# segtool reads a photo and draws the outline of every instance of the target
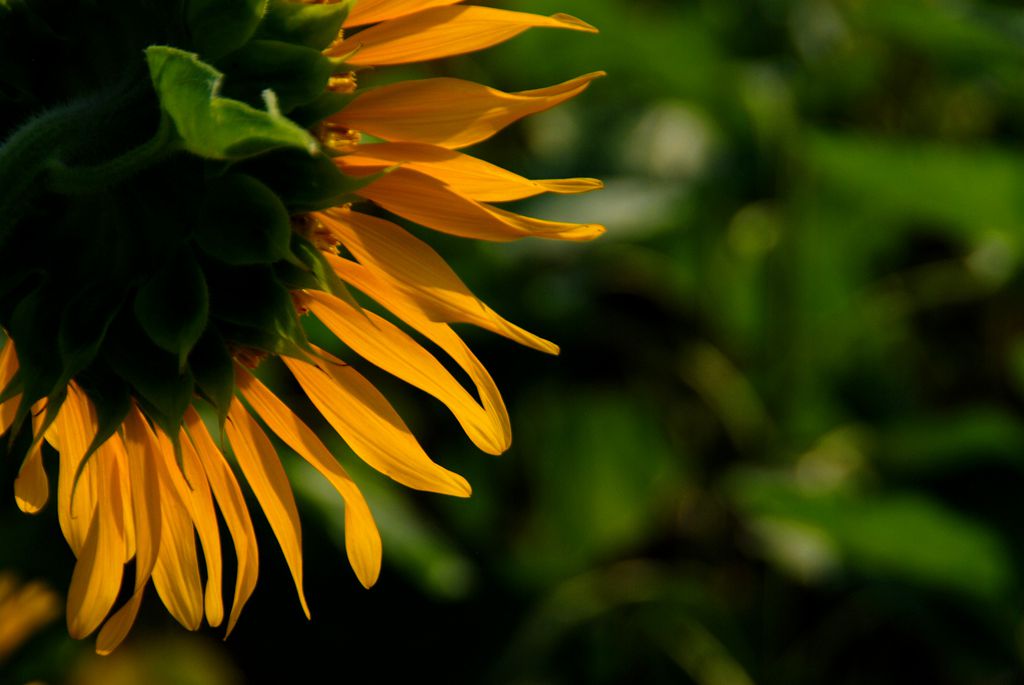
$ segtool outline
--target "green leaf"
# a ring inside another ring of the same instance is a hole
[[[206,330],[191,354],[189,362],[198,387],[202,394],[215,407],[221,426],[226,421],[228,409],[234,396],[235,387],[234,366],[232,358],[221,334],[210,325]]]
[[[227,264],[239,265],[271,263],[288,257],[292,232],[288,211],[275,194],[265,185],[251,176],[238,173],[231,173],[226,176],[210,181],[202,220],[196,230],[194,237],[200,248],[207,254]]]
[[[316,280],[319,289],[330,293],[346,301],[358,310],[362,308],[351,294],[347,286],[337,275],[328,263],[321,252],[309,241],[295,234],[292,241],[292,248],[296,256],[304,263]]]
[[[761,537],[770,558],[785,568],[793,564],[792,556],[806,563],[811,545],[793,535],[796,531],[838,554],[841,560],[867,577],[902,579],[915,584],[941,588],[982,600],[998,600],[1013,583],[1013,566],[1005,540],[992,527],[918,493],[859,494],[840,491],[815,491],[776,475],[741,469],[731,477],[728,489],[739,510]]]
[[[986,406],[978,404],[961,410],[926,416],[916,416],[894,422],[878,433],[877,439],[878,465],[888,471],[905,477],[911,474],[917,477],[926,475],[949,474],[975,469],[982,465],[1004,465],[1013,469],[1024,470],[1024,424],[1015,413],[995,406]]]
[[[319,153],[319,144],[311,134],[282,115],[273,92],[268,90],[262,93],[267,110],[260,110],[241,102],[220,96],[223,74],[200,60],[195,54],[164,46],[152,46],[145,49],[151,78],[164,113],[171,118],[186,149],[196,155],[211,159],[239,160],[279,148],[295,148],[312,155]]]
[[[126,311],[122,311],[112,326],[102,351],[103,358],[116,374],[130,385],[136,398],[142,403],[147,415],[158,423],[170,437],[176,437],[184,413],[192,401],[194,389],[194,377],[188,369],[182,371],[175,356],[156,346],[145,333],[136,319]]]
[[[287,356],[311,362],[317,356],[309,344],[304,331],[285,337],[271,331],[252,327],[223,322],[218,325],[224,336],[236,344],[278,356]]]
[[[245,172],[254,175],[273,190],[283,201],[291,213],[305,213],[337,206],[353,199],[353,192],[379,178],[376,174],[367,179],[350,177],[341,173],[333,162],[326,156],[311,157],[293,150],[280,150],[244,163],[241,167]]]
[[[134,302],[134,311],[142,327],[152,340],[165,350],[176,355],[179,361],[179,368],[183,370],[188,355],[205,328],[209,313],[209,294],[203,273],[189,249],[183,249],[173,257],[146,283],[140,288]]]
[[[689,460],[676,457],[685,446],[673,446],[657,427],[655,404],[645,398],[625,404],[613,390],[590,389],[572,402],[561,401],[552,386],[539,386],[525,399],[524,409],[517,421],[532,429],[519,434],[520,448],[533,458],[524,461],[524,471],[535,499],[529,513],[524,516],[517,567],[529,583],[546,584],[553,577],[564,577],[643,544],[654,523],[669,510],[683,487],[683,465]],[[473,501],[470,517],[478,535],[487,535],[488,519],[493,514],[486,503]]]
[[[292,262],[279,261],[273,265],[275,277],[290,291],[308,289],[322,289],[322,285],[319,279],[309,269],[304,266],[299,266]]]
[[[186,9],[186,18],[196,50],[211,59],[215,59],[239,48],[247,42],[257,29],[267,9],[268,0],[189,0]]]
[[[99,362],[82,375],[77,381],[96,409],[97,431],[80,463],[74,478],[76,487],[79,478],[90,458],[100,446],[115,433],[122,424],[131,408],[131,396],[127,385],[105,364]]]
[[[63,367],[62,384],[66,384],[80,371],[92,363],[98,354],[107,331],[124,300],[126,293],[123,287],[110,283],[99,283],[86,286],[72,298],[61,321],[58,337],[58,346]]]
[[[57,344],[59,320],[54,314],[59,310],[60,296],[47,283],[39,286],[24,298],[15,308],[8,327],[8,332],[17,345],[18,362],[22,387],[22,396],[13,424],[15,434],[35,402],[45,397],[55,397],[60,390],[61,362]]]
[[[289,118],[301,126],[308,128],[339,112],[354,99],[354,94],[325,91],[316,98],[308,103],[289,111]]]
[[[863,212],[875,223],[877,217],[890,221],[926,221],[943,224],[938,227],[970,238],[981,230],[1000,229],[1012,231],[1024,220],[1024,207],[1019,200],[1019,190],[1024,182],[1024,157],[1003,146],[982,145],[960,146],[942,142],[872,138],[847,134],[813,133],[807,137],[806,158],[816,176],[831,193],[848,201],[863,203]],[[963,183],[963,169],[970,169],[975,183]],[[881,235],[899,238],[898,234],[887,227]]]
[[[306,46],[320,51],[328,47],[339,34],[349,11],[351,0],[329,4],[304,4],[282,0],[271,0],[268,6],[267,14],[257,30],[256,37],[285,41]]]
[[[286,349],[303,348],[307,345],[295,309],[290,293],[277,279],[269,266],[232,267],[210,263],[206,269],[211,288],[211,313],[225,339],[245,344],[272,353],[279,353]],[[236,328],[238,334],[245,334],[243,338],[236,337]]]
[[[312,102],[323,92],[335,68],[331,61],[317,50],[278,41],[256,40],[218,62],[218,67],[231,76],[224,83],[224,96],[248,102],[260,102],[263,92],[269,89],[275,93],[279,107],[284,112],[288,112],[298,106]]]

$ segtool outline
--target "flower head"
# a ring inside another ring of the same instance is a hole
[[[487,48],[534,26],[593,32],[583,21],[562,14],[547,17],[437,0],[364,0],[336,3],[182,1],[182,16],[107,0],[54,7],[29,0],[0,10],[0,60],[75,21],[86,28],[120,17],[114,36],[76,38],[84,55],[63,99],[15,109],[0,159],[0,321],[10,338],[0,357],[0,429],[21,437],[26,455],[14,488],[20,509],[36,513],[49,497],[43,450],[59,452],[57,504],[61,528],[77,559],[68,595],[67,625],[74,638],[98,632],[97,651],[109,652],[125,639],[150,582],[169,612],[188,629],[226,622],[230,634],[258,576],[257,542],[240,482],[247,483],[278,540],[306,615],[299,517],[286,475],[269,436],[274,436],[325,476],[346,503],[345,544],[355,575],[367,588],[378,579],[382,544],[372,515],[355,482],[312,430],[253,371],[264,363],[283,364],[324,419],[365,463],[409,488],[468,497],[469,483],[431,460],[388,401],[351,363],[372,364],[443,401],[477,448],[494,455],[511,443],[508,414],[490,375],[449,324],[471,323],[547,353],[558,347],[507,321],[477,298],[429,245],[384,216],[390,214],[455,236],[492,241],[538,238],[580,241],[600,236],[601,226],[546,221],[512,213],[494,204],[544,193],[579,193],[600,187],[593,179],[530,180],[458,151],[493,135],[520,118],[555,106],[585,90],[597,73],[538,90],[510,93],[450,77],[407,81],[365,90],[357,85],[363,69],[431,60]],[[216,511],[225,521],[237,562],[230,611],[222,599],[223,553]],[[311,342],[304,324],[317,318],[347,350],[342,360]],[[465,372],[474,389],[468,390],[410,331],[434,344]],[[64,46],[54,45],[40,68],[66,68]],[[3,73],[0,93],[17,92],[33,82]],[[116,605],[124,583],[134,588],[127,602]]]

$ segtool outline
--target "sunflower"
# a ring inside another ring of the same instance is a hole
[[[9,337],[0,357],[0,429],[24,458],[14,487],[18,507],[38,513],[49,497],[44,451],[59,453],[56,503],[61,530],[77,559],[67,597],[67,623],[75,639],[97,633],[97,652],[110,653],[128,634],[150,582],[171,615],[189,630],[225,622],[229,635],[257,582],[257,542],[237,470],[273,528],[306,615],[299,514],[271,435],[323,474],[345,502],[345,549],[358,581],[369,588],[381,569],[381,539],[359,487],[317,436],[257,375],[263,364],[285,367],[319,413],[362,461],[409,488],[462,497],[471,494],[466,480],[432,461],[384,396],[349,363],[359,358],[441,400],[479,450],[499,455],[511,444],[509,420],[495,382],[449,324],[470,323],[549,354],[558,347],[512,324],[479,300],[428,244],[385,216],[393,216],[456,236],[494,242],[536,238],[585,242],[603,233],[602,226],[543,221],[495,206],[542,193],[581,193],[601,187],[594,179],[530,180],[458,151],[581,93],[599,73],[516,94],[453,78],[427,78],[362,89],[357,82],[365,69],[432,60],[487,48],[537,26],[593,33],[593,27],[568,15],[541,16],[439,0],[367,0],[333,3],[296,3],[279,0],[91,0],[4,0],[0,9],[0,172],[0,322]],[[230,612],[225,609],[219,509],[237,559]],[[334,335],[344,360],[313,344],[306,331],[314,317]],[[428,340],[463,370],[472,391],[413,336]],[[125,584],[132,592],[117,605]]]

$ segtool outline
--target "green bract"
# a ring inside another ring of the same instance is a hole
[[[37,401],[48,398],[47,420],[53,418],[73,378],[96,404],[101,429],[97,444],[119,425],[134,397],[169,436],[175,436],[183,414],[196,392],[210,401],[223,417],[234,392],[232,355],[239,351],[301,354],[309,350],[289,290],[312,286],[344,295],[343,288],[312,245],[293,229],[295,215],[343,203],[362,182],[342,176],[308,128],[341,108],[349,97],[326,90],[329,78],[348,69],[320,53],[338,35],[348,4],[310,5],[270,0],[0,0],[0,324],[17,346],[20,371],[1,397],[22,393],[18,425]]]

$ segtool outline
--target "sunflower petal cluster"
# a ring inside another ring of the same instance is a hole
[[[518,120],[580,95],[600,73],[516,94],[453,78],[427,78],[362,89],[359,80],[365,70],[439,59],[487,48],[535,27],[594,32],[593,27],[568,15],[541,16],[442,0],[361,0],[321,4],[269,0],[0,0],[0,323],[8,339],[0,355],[0,432],[8,433],[12,453],[23,458],[14,491],[20,509],[38,513],[51,496],[46,462],[57,455],[56,506],[61,529],[77,559],[67,598],[68,631],[78,639],[97,633],[97,651],[108,654],[127,636],[150,585],[173,617],[188,629],[225,624],[229,634],[256,585],[260,557],[244,484],[267,519],[289,567],[304,612],[302,541],[298,512],[274,439],[322,473],[345,503],[345,548],[358,581],[369,588],[380,574],[382,540],[358,485],[312,429],[259,377],[258,367],[278,365],[359,459],[406,487],[455,496],[471,494],[466,480],[432,461],[390,403],[355,367],[370,364],[441,400],[479,450],[500,455],[511,443],[509,419],[494,380],[450,324],[470,323],[548,354],[558,347],[509,322],[476,297],[429,244],[400,225],[399,219],[463,238],[500,242],[531,238],[586,242],[604,232],[599,225],[547,221],[510,212],[499,204],[544,193],[581,193],[601,187],[595,179],[530,180],[462,152]],[[331,333],[343,359],[316,345],[308,332],[314,319]],[[224,602],[225,546],[236,557],[231,604]],[[442,363],[421,339],[450,358]],[[220,516],[231,539],[221,540]]]

